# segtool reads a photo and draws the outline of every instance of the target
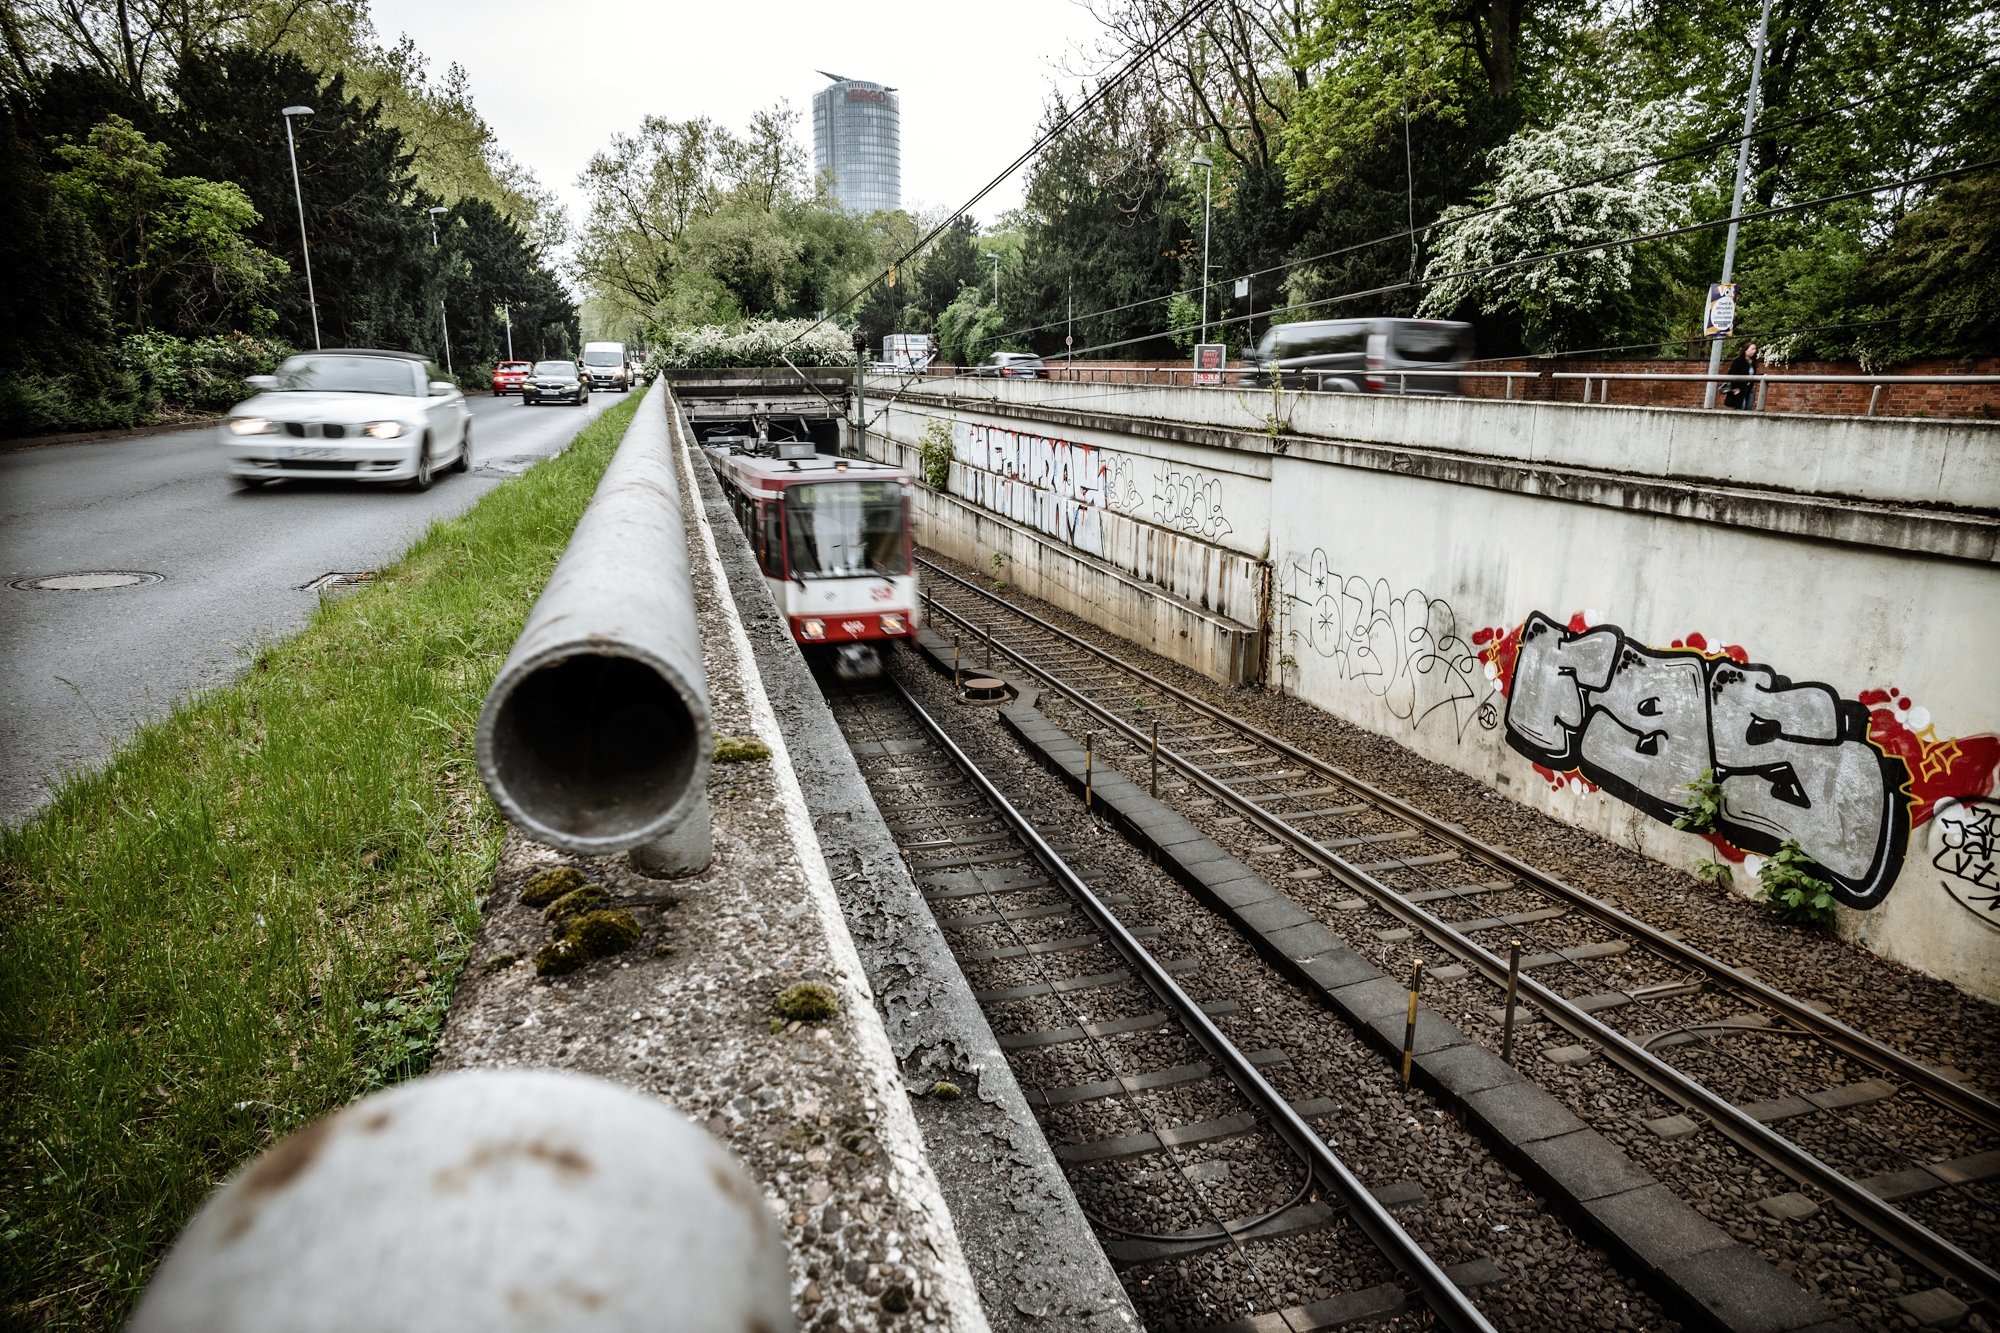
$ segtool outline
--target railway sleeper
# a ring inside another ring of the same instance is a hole
[[[1078,976],[1002,989],[974,990],[973,997],[981,1003],[1021,999],[1126,984],[1134,979],[1128,969],[1111,972]],[[1182,974],[1199,970],[1200,964],[1198,957],[1162,961],[1161,968],[1171,974]]]
[[[1057,1089],[1023,1089],[1029,1105],[1042,1109],[1174,1086],[1215,1077],[1218,1072],[1209,1064],[1205,1062],[1160,1070],[1138,1075],[1121,1075],[1114,1079]],[[1283,1050],[1271,1049],[1247,1054],[1247,1059],[1257,1068],[1266,1068],[1289,1063],[1289,1056]]]
[[[1145,1155],[1173,1147],[1192,1146],[1231,1139],[1255,1131],[1260,1123],[1254,1113],[1243,1113],[1215,1120],[1164,1128],[1157,1133],[1149,1132],[1081,1143],[1053,1145],[1058,1159],[1077,1164],[1089,1164]],[[1309,1119],[1338,1110],[1341,1104],[1333,1099],[1316,1098],[1290,1102],[1291,1107],[1302,1117]]]
[[[1133,1017],[1088,1023],[1057,1029],[996,1035],[1001,1050],[1023,1050],[1084,1040],[1088,1037],[1106,1037],[1154,1030],[1167,1025],[1171,1016],[1161,1010]],[[1211,1017],[1231,1015],[1240,1011],[1240,1002],[1233,1000],[1202,1002],[1199,1007]]]

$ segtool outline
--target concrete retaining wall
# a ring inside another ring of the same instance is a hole
[[[912,444],[932,416],[954,422],[953,493],[968,505],[995,494],[960,478],[969,435],[998,426],[1061,446],[1201,473],[1213,497],[1211,546],[1269,562],[1266,673],[1302,697],[1550,814],[1677,866],[1722,859],[1747,890],[1764,858],[1794,840],[1827,870],[1847,936],[1989,999],[2000,998],[2000,783],[2000,676],[1988,640],[2000,608],[2000,426],[1469,400],[1415,400],[963,379],[926,385],[889,414],[895,437]],[[1713,841],[1670,827],[1703,769],[1720,779],[1726,820]]]

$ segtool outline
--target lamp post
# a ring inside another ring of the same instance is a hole
[[[293,117],[298,116],[310,116],[316,113],[313,108],[300,105],[284,107],[281,112],[287,132],[288,153],[294,177],[295,197],[299,218],[302,250],[316,350],[321,348],[321,341],[305,220],[299,174],[297,165],[293,129]]]
[[[1204,239],[1202,272],[1201,343],[1207,343],[1209,267],[1213,161],[1205,155],[1197,155],[1191,159],[1192,164],[1203,167],[1206,173],[1204,196]]]
[[[995,252],[988,252],[983,256],[993,262],[994,302],[997,308],[999,300],[999,270],[1000,256]]]
[[[444,298],[441,291],[440,302],[440,318],[444,341],[448,374],[455,374],[452,364],[452,360]],[[442,206],[432,206],[427,210],[430,215],[433,235],[433,248],[437,248],[439,243],[437,227],[437,218],[449,210]]]
[[[503,319],[505,319],[508,356],[509,361],[515,360],[514,355],[511,332],[511,322],[510,303],[503,301]]]
[[[1771,5],[1770,0],[1764,0],[1753,56],[1753,63],[1745,110],[1743,137],[1740,143],[1731,214],[1720,282],[1726,285],[1731,279],[1746,180],[1752,130],[1755,121],[1761,74],[1761,64],[1766,42]],[[1718,374],[1723,338],[1712,339],[1708,373],[1712,377]],[[1713,408],[1716,396],[1716,381],[1711,377],[1705,384],[1704,408]]]

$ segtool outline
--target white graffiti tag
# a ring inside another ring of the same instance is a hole
[[[1996,863],[1996,816],[2000,816],[2000,804],[1986,797],[1970,796],[1963,798],[1948,798],[1938,803],[1933,813],[1931,839],[1937,850],[1931,864],[1942,873],[1941,884],[1951,896],[1989,926],[2000,928],[2000,863]]]
[[[1304,638],[1316,653],[1333,661],[1341,678],[1358,682],[1386,704],[1392,714],[1418,728],[1435,714],[1447,718],[1459,740],[1476,718],[1491,727],[1491,710],[1480,707],[1495,692],[1481,673],[1476,653],[1457,631],[1455,613],[1448,603],[1415,589],[1396,597],[1385,579],[1373,582],[1331,571],[1325,550],[1315,550],[1308,562],[1291,561],[1288,567],[1286,596],[1304,620]]]
[[[1234,530],[1223,512],[1221,480],[1213,478],[1204,479],[1202,472],[1184,470],[1171,462],[1163,462],[1154,478],[1153,517],[1160,525],[1214,541]]]
[[[1710,658],[1695,650],[1658,650],[1636,643],[1612,625],[1575,633],[1537,611],[1523,628],[1506,714],[1507,741],[1517,752],[1558,771],[1577,769],[1605,790],[1667,823],[1685,813],[1693,798],[1684,787],[1711,769],[1723,796],[1718,832],[1738,847],[1767,854],[1794,840],[1820,865],[1839,900],[1853,908],[1873,907],[1889,891],[1902,867],[1909,829],[1906,767],[1868,742],[1868,709],[1820,683],[1795,684],[1764,666]]]

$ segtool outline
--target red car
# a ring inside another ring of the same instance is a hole
[[[533,370],[533,363],[526,361],[505,361],[497,364],[492,375],[492,388],[494,396],[520,392],[524,378]]]

